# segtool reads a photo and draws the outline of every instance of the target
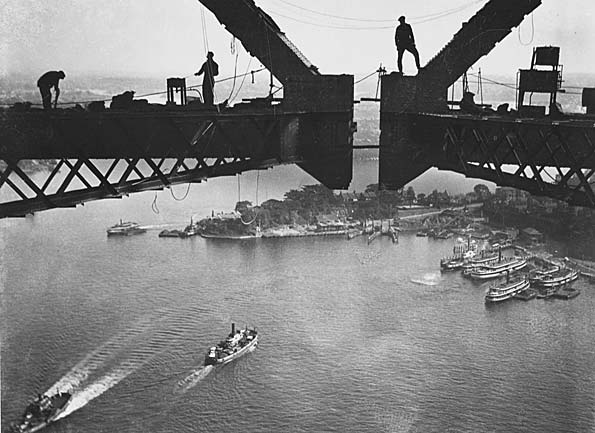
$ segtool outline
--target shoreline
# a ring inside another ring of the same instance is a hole
[[[325,236],[347,236],[350,232],[347,230],[321,232],[308,232],[292,231],[282,232],[275,230],[274,232],[262,233],[259,235],[222,235],[206,234],[200,233],[200,236],[206,239],[238,240],[257,239],[262,238],[266,239],[283,238],[308,237]]]

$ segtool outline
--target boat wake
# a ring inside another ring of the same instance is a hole
[[[61,419],[81,408],[113,387],[144,365],[172,344],[177,334],[172,324],[167,323],[168,316],[166,315],[160,319],[146,317],[132,324],[131,328],[118,334],[88,354],[67,373],[46,391],[45,395],[52,395],[66,391],[72,394],[72,398],[63,411],[56,419]]]
[[[434,273],[427,273],[418,278],[411,278],[410,281],[416,284],[428,286],[435,286],[439,284],[440,280],[440,274]]]
[[[99,396],[120,382],[136,370],[140,365],[135,367],[131,366],[122,366],[109,373],[80,390],[75,392],[71,400],[65,409],[56,419],[60,419],[65,417],[77,410],[83,407],[91,401]]]
[[[179,381],[176,386],[175,392],[180,393],[184,393],[196,386],[199,382],[203,380],[215,367],[211,365],[206,366],[202,366],[195,370],[189,375],[185,378]]]
[[[125,332],[120,333],[87,355],[68,372],[45,392],[46,395],[53,395],[65,391],[72,391],[76,389],[94,372],[103,367],[106,362],[115,357],[120,349],[126,346],[131,339],[146,331],[151,322],[146,321],[137,323],[137,326]]]

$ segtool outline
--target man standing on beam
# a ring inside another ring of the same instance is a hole
[[[400,24],[397,26],[395,34],[395,42],[398,54],[397,64],[400,74],[403,74],[402,58],[405,51],[408,51],[412,53],[415,59],[416,66],[419,72],[420,68],[419,54],[416,47],[412,29],[410,25],[405,22],[405,17],[401,16],[399,19]]]

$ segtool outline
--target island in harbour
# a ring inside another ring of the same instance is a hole
[[[425,194],[417,197],[412,188],[398,191],[381,191],[376,183],[368,186],[363,193],[349,192],[336,193],[322,185],[307,185],[298,190],[289,190],[283,200],[268,200],[257,206],[248,201],[239,201],[232,212],[212,212],[210,216],[197,222],[196,231],[205,238],[249,239],[254,238],[343,235],[352,238],[361,234],[387,234],[396,237],[399,230],[408,230],[429,229],[437,225],[442,225],[460,216],[444,215],[440,205],[451,205],[450,201],[444,201],[448,194],[435,191],[425,201]],[[474,207],[467,209],[464,203],[460,211],[466,213]]]

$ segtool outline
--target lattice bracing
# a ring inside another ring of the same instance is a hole
[[[566,201],[574,205],[595,207],[595,122],[588,120],[572,120],[558,121],[544,120],[484,119],[471,116],[450,116],[422,114],[410,116],[411,121],[416,125],[415,140],[435,143],[425,149],[425,157],[433,166],[488,180],[502,186],[510,186],[526,190],[536,195],[547,196]]]

